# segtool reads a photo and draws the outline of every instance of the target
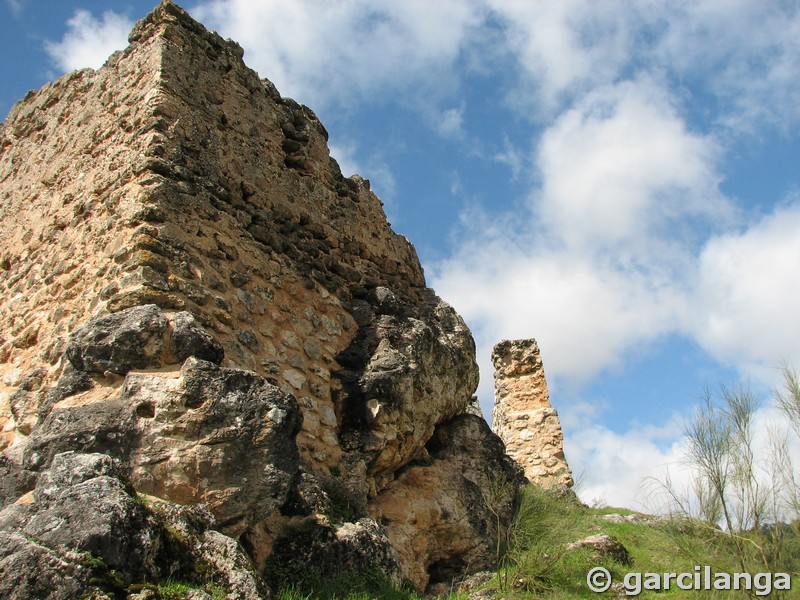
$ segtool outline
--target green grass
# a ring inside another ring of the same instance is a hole
[[[322,598],[330,600],[425,600],[425,598],[413,592],[400,590],[389,587],[381,590],[377,590],[372,592],[342,592],[329,595],[330,590],[323,590],[320,592],[310,592],[304,593],[292,588],[283,589],[273,597],[277,600],[318,600]],[[454,594],[443,599],[444,600],[468,600],[465,595]]]
[[[158,585],[157,588],[160,597],[165,600],[182,600],[187,593],[197,588],[198,587],[185,582],[168,579],[168,580]]]
[[[616,597],[612,591],[601,594],[593,593],[586,584],[586,575],[592,567],[605,567],[612,575],[614,582],[622,582],[627,573],[693,573],[695,566],[710,566],[713,572],[733,573],[741,570],[737,565],[730,538],[718,529],[692,520],[656,520],[650,523],[612,523],[602,518],[610,513],[633,514],[630,510],[608,508],[589,508],[573,500],[558,497],[542,489],[530,486],[522,492],[519,511],[509,539],[509,551],[504,559],[504,565],[488,585],[496,590],[495,596],[511,599],[526,599],[559,600],[569,598],[591,598]],[[632,558],[632,566],[624,565],[586,549],[567,551],[566,546],[570,543],[598,533],[610,534],[625,546]],[[673,582],[669,591],[642,591],[638,597],[643,599],[724,598],[732,599],[749,597],[743,592],[683,591]],[[797,573],[799,554],[794,554],[792,547],[784,563],[790,572]],[[800,579],[795,577],[792,591],[769,597],[800,598]],[[752,573],[766,570],[755,555],[747,568]]]

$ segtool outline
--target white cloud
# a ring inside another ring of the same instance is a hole
[[[352,100],[371,101],[377,91],[398,94],[394,100],[405,98],[409,105],[430,103],[435,98],[449,96],[457,86],[453,68],[469,30],[481,22],[481,4],[456,0],[444,0],[433,3],[422,0],[398,2],[370,2],[363,0],[339,3],[325,3],[312,0],[299,0],[289,3],[273,0],[231,0],[202,2],[191,10],[195,16],[240,42],[247,50],[249,64],[276,84],[283,93],[320,108],[333,104],[346,106]]]
[[[659,508],[652,503],[644,483],[647,477],[662,477],[668,466],[674,483],[681,488],[685,487],[691,475],[689,471],[680,468],[680,462],[683,456],[685,441],[682,434],[682,420],[676,417],[670,422],[657,427],[633,427],[622,433],[616,433],[603,425],[591,425],[565,432],[566,457],[579,483],[578,493],[583,502],[638,509],[647,512]]]
[[[507,165],[510,169],[514,180],[518,179],[526,166],[526,161],[521,151],[512,144],[507,134],[503,141],[503,149],[497,152],[493,155],[492,159],[502,164]]]
[[[466,106],[463,102],[460,107],[456,108],[445,109],[437,120],[436,129],[442,137],[456,138],[460,138],[464,136],[463,121],[464,114]]]
[[[626,23],[631,12],[630,6],[615,2],[602,3],[566,0],[555,2],[530,2],[523,0],[488,0],[488,3],[507,27],[506,42],[517,59],[522,74],[521,89],[509,94],[509,101],[523,111],[528,111],[532,105],[545,114],[551,114],[577,93],[614,81],[628,60],[629,32]]]
[[[690,307],[688,292],[696,266],[692,234],[698,227],[713,228],[718,221],[728,223],[734,211],[718,190],[717,149],[713,140],[689,131],[670,103],[668,94],[649,78],[600,89],[557,119],[543,134],[534,160],[540,186],[532,191],[530,203],[517,214],[495,215],[465,215],[461,240],[465,240],[450,260],[428,267],[433,287],[463,314],[475,333],[484,365],[492,345],[504,337],[536,337],[545,356],[549,376],[557,381],[585,382],[603,370],[621,365],[628,351],[678,329]],[[492,396],[485,383],[480,393]]]
[[[612,245],[615,252],[635,251],[638,255],[647,252],[662,235],[665,224],[675,220],[691,218],[728,219],[732,211],[717,189],[720,177],[716,171],[717,148],[713,139],[690,132],[672,105],[670,96],[659,83],[645,79],[600,88],[588,94],[574,108],[563,112],[542,137],[537,158],[543,184],[538,208],[545,225],[570,247],[592,251]]]
[[[718,121],[734,131],[757,135],[758,130],[766,123],[785,131],[800,122],[800,104],[796,101],[800,93],[800,81],[796,76],[796,67],[800,60],[800,7],[797,3],[761,2],[750,0],[708,0],[694,3],[662,3],[664,30],[653,50],[654,58],[681,76],[689,77],[715,96],[720,103]]]
[[[105,11],[101,21],[85,10],[78,10],[67,22],[67,31],[59,42],[45,42],[45,49],[55,65],[64,72],[87,67],[99,68],[114,51],[125,48],[127,44],[127,36],[134,23],[123,15],[110,11]]]
[[[689,326],[706,349],[719,360],[755,374],[774,376],[774,369],[783,359],[794,365],[800,365],[800,312],[797,307],[800,293],[800,202],[777,209],[743,231],[714,237],[708,241],[699,258],[700,268],[696,299],[697,309]]]
[[[680,84],[686,78],[718,102],[717,122],[739,133],[755,134],[760,124],[767,123],[785,130],[788,122],[796,125],[800,118],[800,105],[795,101],[800,93],[800,81],[795,75],[800,56],[800,5],[782,2],[765,3],[754,0],[705,0],[701,2],[641,2],[570,0],[555,2],[527,2],[523,0],[485,0],[507,29],[502,42],[518,62],[517,86],[507,92],[507,101],[522,113],[541,119],[553,116],[592,90],[630,78],[638,72],[663,73]]]

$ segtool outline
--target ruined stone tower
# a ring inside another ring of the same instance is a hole
[[[514,489],[490,510],[480,498],[498,472],[517,482],[517,470],[484,420],[465,412],[478,380],[473,338],[460,316],[428,287],[413,245],[388,224],[380,201],[363,177],[344,177],[328,150],[326,130],[310,109],[286,97],[244,64],[242,47],[207,30],[175,4],[165,0],[131,31],[128,48],[112,55],[102,68],[69,74],[18,102],[0,128],[0,217],[5,235],[0,257],[0,536],[20,578],[0,577],[0,594],[29,583],[30,598],[55,585],[67,598],[94,593],[98,574],[76,563],[74,551],[90,552],[133,581],[153,581],[196,566],[181,563],[190,558],[238,598],[257,598],[286,560],[312,564],[323,574],[352,566],[381,570],[392,581],[411,580],[419,589],[495,563],[494,543],[512,516]],[[313,525],[304,545],[292,524]],[[194,540],[191,551],[171,555],[179,541]],[[106,536],[85,538],[90,524]],[[181,540],[165,539],[171,531],[182,531]],[[115,500],[94,506],[97,496]]]
[[[573,479],[563,451],[563,435],[557,411],[551,405],[544,370],[537,343],[534,339],[501,341],[493,348],[492,359],[495,370],[495,401],[492,417],[493,429],[505,443],[508,455],[523,467],[525,475],[533,484],[548,488],[558,486],[572,487]]]

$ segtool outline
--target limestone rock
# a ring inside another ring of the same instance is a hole
[[[434,436],[428,443],[428,457],[410,465],[370,503],[369,512],[383,525],[396,552],[403,576],[422,590],[429,585],[447,581],[464,572],[475,572],[496,566],[497,544],[502,542],[514,511],[514,503],[520,485],[524,480],[520,468],[502,452],[502,442],[490,429],[484,420],[473,415],[464,414],[438,427]]]
[[[661,518],[657,516],[635,513],[623,515],[618,513],[610,513],[599,516],[600,518],[606,521],[617,524],[625,523],[638,524],[642,524],[650,526],[656,525],[660,522]]]
[[[20,458],[4,455],[0,455],[0,510],[13,501],[34,488],[38,474],[22,467]]]
[[[146,573],[156,577],[169,575],[156,568],[156,558],[160,543],[160,533],[155,522],[151,520],[142,507],[127,492],[118,479],[106,476],[99,476],[69,487],[50,503],[44,504],[30,519],[22,531],[51,548],[80,550],[101,558],[110,568],[121,569],[138,575]]]
[[[592,550],[598,558],[610,558],[626,566],[632,566],[632,560],[626,547],[611,535],[600,533],[583,539],[567,545],[567,550],[576,550],[582,548],[588,548]]]
[[[166,378],[144,374],[127,378],[120,397],[129,403],[137,402],[137,441],[129,459],[132,481],[138,491],[183,504],[202,502],[209,506],[222,532],[237,537],[249,527],[266,518],[283,504],[298,466],[298,456],[294,439],[300,427],[300,414],[296,401],[258,375],[247,371],[223,368],[190,357],[184,364],[177,378]]]
[[[206,578],[228,589],[232,597],[243,600],[257,600],[270,597],[269,591],[263,584],[255,569],[255,566],[242,547],[236,540],[213,529],[216,520],[204,504],[179,505],[151,496],[146,496],[146,501],[151,512],[159,518],[172,533],[178,537],[188,558],[188,562],[195,571],[200,570],[206,573]],[[203,590],[195,590],[199,595]]]
[[[557,412],[550,404],[549,393],[538,346],[534,339],[499,342],[493,349],[492,358],[495,369],[495,403],[492,415],[492,428],[505,443],[508,454],[523,467],[526,476],[532,483],[545,487],[572,487],[573,479],[563,451],[563,434]]]
[[[96,318],[72,332],[66,351],[66,355],[76,370],[91,373],[111,372],[122,376],[135,369],[156,369],[169,364],[178,364],[192,356],[220,364],[225,351],[216,340],[198,325],[191,313],[179,312],[173,316],[172,323],[159,307],[153,304],[129,308],[116,313]]]
[[[164,373],[129,373],[111,397],[94,401],[90,396],[62,407],[56,406],[46,420],[34,432],[28,444],[27,464],[33,471],[49,464],[53,455],[66,451],[107,452],[126,463],[132,482],[138,491],[179,503],[203,502],[209,506],[223,531],[237,536],[254,523],[264,519],[283,504],[298,465],[298,455],[294,440],[300,425],[300,414],[295,400],[255,373],[234,369],[228,369],[191,357],[185,361],[180,371]]]
[[[157,368],[161,366],[161,358],[163,354],[163,338],[169,324],[161,311],[156,305],[143,305],[96,319],[79,328],[71,335],[66,354],[73,366],[80,371],[102,373],[107,371],[122,375],[133,369]]]
[[[215,524],[212,514],[200,505],[186,507],[151,497],[143,502],[124,477],[122,464],[108,455],[67,452],[55,456],[50,467],[43,472],[29,502],[18,502],[0,511],[0,562],[4,575],[0,582],[3,598],[62,598],[118,596],[146,585],[137,583],[169,578],[191,578],[200,586],[197,573],[203,573],[206,581],[220,583],[237,598],[256,600],[269,597],[269,592],[262,586],[249,558],[235,540],[210,529]],[[197,589],[198,598],[206,592]]]
[[[272,580],[276,586],[294,580],[309,583],[313,581],[321,583],[337,575],[348,573],[352,574],[377,573],[396,586],[400,584],[399,570],[394,553],[381,526],[371,519],[364,518],[355,522],[333,525],[308,519],[290,529],[276,541],[265,570],[266,578]]]
[[[31,598],[47,598],[53,600],[71,600],[78,597],[86,589],[90,575],[89,570],[66,560],[55,551],[31,540],[22,534],[5,531],[0,531],[0,597],[12,600],[27,600]]]
[[[224,357],[224,350],[217,340],[198,324],[195,318],[189,312],[181,311],[169,318],[170,326],[168,330],[168,339],[165,345],[166,352],[165,363],[170,364],[181,364],[188,358],[192,357],[208,361],[217,364],[221,364]]]
[[[251,560],[237,541],[214,530],[209,530],[203,533],[203,539],[198,551],[199,557],[206,565],[210,565],[218,574],[217,578],[223,579],[226,588],[231,590],[231,596],[241,600],[259,600],[270,597],[269,592],[262,582],[255,570]]]
[[[343,405],[342,441],[346,449],[365,452],[372,474],[390,473],[405,464],[420,451],[431,437],[436,425],[464,411],[478,383],[474,343],[464,322],[450,306],[437,298],[432,298],[411,314],[373,314],[371,305],[358,306],[365,324],[361,326],[354,342],[339,358],[340,363],[357,371],[341,371],[346,395]]]
[[[68,452],[56,456],[51,467],[40,478],[33,495],[33,503],[9,506],[0,512],[0,529],[19,533],[36,542],[41,548],[25,544],[18,545],[16,550],[18,554],[13,560],[28,565],[45,560],[52,565],[64,560],[69,552],[78,552],[99,559],[106,567],[119,570],[134,577],[167,577],[170,573],[161,571],[159,558],[163,545],[162,532],[157,522],[131,495],[132,490],[120,478],[120,467],[110,456],[98,454],[87,455]],[[63,567],[65,573],[77,570],[75,564],[71,568]],[[81,564],[74,556],[71,562]]]

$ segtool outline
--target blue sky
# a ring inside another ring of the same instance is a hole
[[[482,376],[479,397],[488,417],[492,402],[491,345],[504,338],[537,337],[555,404],[566,430],[566,455],[577,475],[583,474],[582,498],[639,507],[638,481],[680,457],[682,424],[704,387],[743,378],[765,393],[776,383],[780,362],[800,365],[800,2],[759,0],[538,2],[515,0],[366,1],[188,0],[182,6],[209,27],[243,44],[247,64],[275,83],[281,92],[312,107],[330,132],[330,148],[345,172],[369,177],[395,228],[415,243],[431,286],[464,316],[477,339]],[[112,50],[122,47],[131,24],[154,7],[152,1],[1,0],[0,114],[28,91],[76,67],[99,67]]]

